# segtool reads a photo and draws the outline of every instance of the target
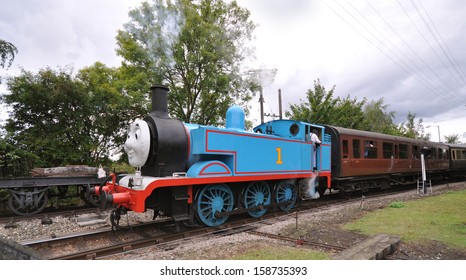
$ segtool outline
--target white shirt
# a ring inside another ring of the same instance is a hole
[[[321,144],[321,142],[317,135],[314,133],[310,133],[310,138],[311,142]]]

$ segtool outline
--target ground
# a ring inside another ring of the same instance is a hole
[[[304,239],[345,247],[351,246],[367,238],[367,236],[357,232],[342,229],[342,225],[355,220],[372,211],[386,207],[394,201],[402,201],[423,198],[414,191],[399,193],[381,198],[366,198],[336,206],[330,206],[298,213],[298,218],[293,214],[287,219],[268,225],[261,226],[258,231],[272,233],[299,239]],[[304,251],[319,250],[328,253],[326,249],[310,248],[291,243],[269,239],[246,233],[241,233],[229,236],[201,238],[181,244],[174,244],[157,249],[134,251],[121,257],[127,259],[205,259],[213,260],[218,259],[234,259],[240,257],[249,252],[264,251],[279,251],[299,250]],[[408,243],[402,240],[393,257],[397,259],[432,260],[466,260],[466,250],[451,248],[444,244],[436,241],[420,241]],[[433,195],[456,189],[466,189],[466,184],[461,184],[439,187],[434,191]]]
[[[283,234],[293,236],[300,235],[305,239],[346,247],[351,246],[367,238],[368,237],[357,232],[342,229],[342,225],[353,221],[374,210],[387,207],[391,202],[423,198],[414,190],[408,193],[389,195],[391,196],[380,198],[368,199],[358,202],[351,203],[340,208],[340,210],[328,210],[316,215],[315,221],[307,224],[301,223],[296,233],[296,227],[291,227],[284,231]],[[414,242],[406,242],[402,240],[393,256],[394,258],[409,259],[435,260],[439,259],[448,260],[462,260],[466,259],[466,250],[452,248],[440,242],[427,240]],[[434,191],[433,195],[437,195],[447,191],[465,188],[465,184],[461,184],[440,186]]]

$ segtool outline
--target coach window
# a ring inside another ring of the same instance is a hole
[[[361,157],[360,152],[360,140],[358,139],[353,139],[353,158],[359,158]]]
[[[462,151],[458,149],[456,150],[452,150],[452,159],[455,160],[461,160],[462,158]]]
[[[348,158],[348,140],[343,140],[343,148],[342,146],[343,150],[342,148],[343,152],[343,158]]]
[[[451,158],[452,160],[456,160],[456,150],[453,150],[452,148],[451,153]]]
[[[383,142],[383,158],[388,159],[392,158],[393,156],[393,144],[391,143]]]
[[[444,151],[440,148],[438,148],[437,153],[439,161],[440,160],[444,159],[443,152]]]
[[[452,150],[452,159],[454,160],[461,159],[461,154],[460,150]]]
[[[428,159],[432,159],[436,160],[438,158],[437,155],[437,149],[433,148],[432,150],[431,148],[431,152],[429,156],[428,155]]]
[[[404,144],[399,144],[399,155],[400,159],[408,159],[408,145]]]
[[[420,155],[420,153],[419,146],[412,146],[412,158],[415,159],[419,159]]]
[[[460,160],[461,158],[461,150],[457,150],[459,149],[455,150],[454,149],[453,158],[455,160]]]
[[[461,159],[466,159],[466,150],[462,149],[464,150],[461,150],[461,155],[462,155]]]
[[[367,158],[377,158],[377,141],[369,140],[365,140],[364,143],[364,157]]]

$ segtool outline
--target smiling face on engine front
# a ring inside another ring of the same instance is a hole
[[[135,167],[142,167],[146,163],[150,150],[150,139],[151,141],[149,126],[145,121],[141,120],[136,120],[130,125],[126,141],[124,145],[124,150],[128,156],[129,164]]]

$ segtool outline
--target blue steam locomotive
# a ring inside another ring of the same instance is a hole
[[[175,222],[188,221],[193,222],[197,221],[207,226],[217,226],[223,224],[232,214],[247,213],[253,217],[261,217],[271,208],[278,208],[284,211],[290,211],[300,199],[310,199],[314,192],[322,194],[330,184],[331,178],[330,168],[331,148],[330,135],[325,133],[325,127],[293,120],[279,120],[268,122],[254,128],[254,132],[245,131],[245,114],[241,107],[233,106],[227,111],[225,128],[184,123],[168,117],[167,102],[168,87],[154,85],[152,89],[152,110],[148,116],[131,124],[125,146],[130,164],[136,168],[135,175],[115,176],[105,184],[93,189],[93,193],[99,195],[103,205],[117,205],[111,216],[112,223],[117,226],[121,215],[128,211],[143,212],[150,209],[173,218]],[[309,135],[312,130],[316,130],[322,139],[320,145],[311,141]],[[317,176],[324,186],[309,190],[310,182],[316,181]]]

